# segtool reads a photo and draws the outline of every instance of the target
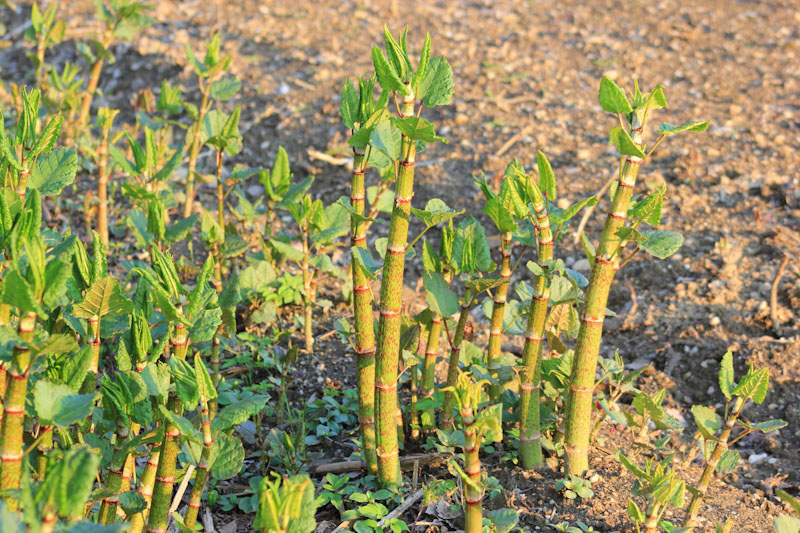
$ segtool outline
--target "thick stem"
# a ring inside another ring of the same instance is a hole
[[[308,224],[306,221],[302,229],[302,243],[303,257],[301,266],[304,289],[303,299],[304,307],[304,332],[306,352],[311,353],[313,349],[314,340],[313,336],[312,309],[314,296],[311,284],[311,272],[309,263],[310,253],[308,242],[309,237]]]
[[[370,473],[377,474],[377,462],[375,428],[375,347],[372,293],[365,273],[351,259],[351,270],[353,285],[353,297],[355,332],[355,353],[357,361],[357,377],[359,420],[361,430],[363,455]],[[356,215],[363,215],[365,207],[365,190],[364,175],[367,163],[365,153],[360,153],[354,148],[354,163],[351,181],[351,205]],[[353,247],[366,248],[366,235],[365,222],[355,215],[351,219],[351,242]]]
[[[466,289],[451,347],[448,365],[448,370],[446,384],[447,388],[455,387],[458,377],[461,345],[463,341],[472,301],[472,290]],[[444,404],[441,421],[441,428],[445,430],[452,429],[453,423],[453,413],[455,406],[455,399],[453,391],[450,390],[445,392]]]
[[[542,344],[550,291],[546,273],[550,262],[553,258],[553,247],[554,237],[550,227],[545,201],[534,202],[534,210],[536,214],[536,225],[538,236],[538,263],[544,274],[535,276],[534,284],[525,336],[523,351],[523,367],[521,375],[520,420],[520,456],[523,467],[527,469],[537,468],[543,464],[540,422],[540,375]]]
[[[502,233],[501,240],[501,247],[502,259],[500,271],[500,275],[503,281],[495,290],[490,325],[490,334],[487,359],[487,368],[495,381],[499,379],[498,374],[500,364],[504,313],[506,303],[510,277],[512,272],[511,265],[511,243],[512,233]],[[491,386],[491,396],[493,401],[497,399],[502,391],[502,386],[496,382]]]
[[[465,440],[464,456],[465,466],[465,472],[473,483],[465,484],[465,533],[479,533],[483,532],[482,519],[482,505],[483,493],[479,488],[481,484],[481,465],[479,457],[480,444],[474,422],[473,411],[471,405],[464,405],[461,410],[461,416],[463,421]]]
[[[566,474],[581,475],[588,467],[589,437],[591,429],[591,414],[595,375],[606,306],[611,285],[619,263],[619,254],[615,253],[620,245],[620,238],[616,234],[624,225],[641,161],[638,157],[628,155],[621,169],[619,183],[599,243],[585,299],[570,381],[570,388],[566,412],[565,450],[566,454]],[[634,112],[631,132],[634,143],[641,148],[642,142],[642,126]]]
[[[644,533],[657,533],[659,530],[658,521],[659,523],[660,512],[662,505],[654,501],[648,506],[646,518],[644,524]]]
[[[199,111],[198,118],[193,127],[192,132],[192,138],[189,153],[187,180],[185,192],[185,200],[183,214],[184,218],[191,216],[192,212],[194,196],[195,196],[195,177],[197,160],[201,144],[201,130],[203,121],[208,109],[209,98],[207,92],[203,90],[203,99]],[[201,91],[204,89],[201,84]]]
[[[179,441],[180,433],[178,428],[175,424],[167,423],[164,437],[161,447],[160,457],[156,471],[151,506],[146,529],[147,533],[164,533],[166,530],[173,487],[175,479],[176,463],[180,445]],[[176,395],[171,395],[168,402],[168,409],[177,414],[183,413],[181,403]]]
[[[109,132],[108,128],[104,127],[102,139],[98,149],[98,227],[98,232],[105,247],[107,248],[109,243],[108,218],[108,193],[107,193],[109,174],[107,161]]]
[[[397,382],[398,376],[400,336],[402,321],[402,292],[406,246],[413,189],[415,154],[415,143],[403,133],[401,148],[405,158],[400,164],[395,193],[395,202],[391,219],[381,287],[381,301],[378,331],[379,344],[376,356],[376,388],[377,449],[380,484],[386,487],[397,486],[401,481],[396,420],[398,409]],[[409,94],[402,102],[401,111],[402,116],[411,116],[414,112],[414,96]]]
[[[120,493],[123,492],[123,485],[124,471],[127,460],[128,454],[123,452],[123,447],[129,436],[129,427],[122,425],[118,425],[111,464],[109,471],[109,476],[106,485],[107,488],[113,491],[113,495],[103,500],[100,511],[98,521],[102,524],[110,524],[116,522],[117,509]]]
[[[725,422],[725,425],[711,455],[706,464],[687,511],[685,520],[682,527],[686,528],[690,531],[697,526],[696,519],[701,505],[713,477],[713,474],[723,454],[728,448],[728,442],[732,431],[744,406],[745,402],[742,398],[737,397],[732,407],[730,415]]]
[[[184,520],[184,525],[192,531],[195,525],[200,506],[202,495],[208,478],[209,470],[209,461],[214,442],[211,432],[208,402],[203,401],[201,407],[202,428],[203,436],[203,449],[199,460],[197,466],[194,483]]]
[[[142,495],[146,503],[146,509],[143,511],[132,516],[130,520],[131,524],[130,533],[141,533],[151,504],[156,474],[160,460],[161,444],[157,442],[151,450],[146,464],[139,481],[137,492]]]
[[[39,481],[44,481],[46,475],[48,463],[48,455],[53,449],[53,426],[41,426],[39,430],[39,443],[37,447],[38,455],[36,476]]]
[[[438,315],[434,314],[429,328],[423,367],[420,395],[422,399],[429,399],[433,397],[435,385],[435,373],[436,361],[439,350],[439,342],[441,334],[442,324],[442,317]],[[423,432],[427,432],[433,430],[436,426],[435,411],[433,407],[423,410],[420,422]]]
[[[4,408],[4,414],[0,431],[0,458],[2,465],[0,472],[0,490],[5,491],[19,489],[22,471],[24,415],[29,371],[31,363],[31,351],[25,347],[32,339],[36,321],[36,314],[29,313],[20,319],[18,326],[18,333],[25,345],[15,345],[12,361],[8,371],[9,382],[3,402]],[[6,498],[6,503],[10,510],[17,511],[18,501],[16,497],[10,496]]]
[[[81,105],[80,113],[76,122],[74,131],[71,133],[76,134],[83,129],[88,119],[93,98],[98,85],[104,62],[104,59],[98,59],[93,65],[90,74],[87,85],[85,89]],[[102,44],[105,49],[110,45],[113,34],[107,30],[103,37]]]

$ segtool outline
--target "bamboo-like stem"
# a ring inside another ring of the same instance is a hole
[[[180,433],[177,425],[167,421],[156,473],[150,512],[148,517],[147,528],[147,533],[162,533],[166,531],[173,486],[175,479],[176,463],[180,445],[179,441]],[[173,356],[184,360],[188,346],[186,328],[178,321],[175,325],[172,342],[173,346]],[[179,415],[183,413],[183,406],[176,393],[170,393],[167,406],[170,411]],[[177,311],[182,314],[180,306]]]
[[[652,501],[649,505],[646,514],[646,518],[644,524],[644,533],[657,533],[659,530],[659,520],[661,513],[662,505],[655,501]]]
[[[398,409],[397,387],[401,325],[402,292],[406,247],[414,178],[415,146],[413,141],[403,133],[401,148],[404,158],[400,164],[395,190],[395,202],[391,219],[380,293],[381,300],[378,333],[379,341],[376,357],[376,384],[377,451],[379,471],[379,480],[382,486],[393,487],[401,483],[401,477],[396,420]],[[408,96],[404,96],[401,106],[401,118],[414,115],[415,98],[409,87]]]
[[[22,472],[23,448],[23,436],[25,409],[25,401],[27,393],[28,378],[31,362],[31,353],[26,344],[32,340],[36,322],[36,314],[29,313],[19,319],[18,332],[23,344],[15,345],[12,361],[8,371],[9,383],[3,400],[4,414],[0,431],[0,459],[2,463],[0,469],[0,490],[6,491],[19,489]],[[16,511],[18,507],[18,501],[16,497],[6,496],[6,504],[10,510]]]
[[[201,144],[201,135],[202,123],[206,114],[209,110],[209,95],[203,84],[202,79],[199,79],[200,89],[203,95],[201,105],[198,109],[198,117],[192,129],[192,138],[189,153],[187,179],[185,191],[185,197],[183,214],[184,218],[191,216],[195,192],[195,177],[197,160]]]
[[[461,406],[461,414],[465,439],[464,458],[465,472],[473,483],[465,484],[464,494],[465,504],[465,533],[479,533],[483,532],[482,519],[482,506],[483,492],[477,488],[481,486],[481,464],[479,456],[480,443],[478,434],[474,426],[475,422],[473,408],[468,402]]]
[[[490,325],[490,334],[487,359],[487,368],[493,379],[497,381],[500,363],[504,314],[510,278],[512,273],[511,264],[511,243],[512,235],[509,231],[501,235],[501,249],[502,259],[500,271],[500,275],[503,281],[495,290]],[[491,397],[493,401],[497,399],[502,391],[500,384],[495,382],[491,387]]]
[[[103,500],[100,511],[98,521],[105,525],[114,523],[116,519],[120,493],[123,492],[123,479],[125,466],[127,462],[128,454],[123,452],[124,445],[128,438],[130,432],[129,427],[118,423],[115,442],[106,488],[113,490],[113,495]]]
[[[303,298],[304,310],[304,336],[306,351],[308,353],[312,353],[314,345],[312,316],[314,295],[313,293],[311,280],[312,274],[309,263],[310,255],[310,251],[308,242],[309,236],[308,221],[305,221],[302,227],[302,245],[303,257],[301,267],[304,290]]]
[[[97,153],[98,167],[98,232],[105,247],[107,248],[109,243],[108,216],[108,183],[109,179],[108,158],[108,146],[110,125],[110,119],[103,128],[102,137]]]
[[[104,59],[100,58],[93,64],[81,104],[80,112],[72,132],[74,134],[83,129],[87,122],[90,112],[91,104],[99,82],[104,63]],[[110,28],[106,28],[104,32],[101,40],[103,48],[108,48],[113,38],[113,32]]]
[[[446,388],[452,388],[457,385],[461,346],[463,341],[473,297],[471,288],[467,288],[462,301],[461,310],[452,342],[450,346],[450,352],[446,382]],[[444,430],[450,430],[453,426],[453,415],[455,400],[454,392],[451,389],[445,392],[445,397],[440,426]]]
[[[729,441],[731,433],[740,415],[745,403],[743,398],[737,396],[731,409],[731,413],[725,421],[725,425],[710,457],[707,462],[687,510],[686,517],[682,527],[691,531],[697,526],[696,519],[701,505],[712,479],[713,475],[722,456],[728,448]]]
[[[38,452],[36,476],[39,481],[44,481],[46,475],[48,463],[48,455],[53,449],[53,426],[41,426],[39,429],[39,433],[37,449]]]
[[[638,173],[641,159],[635,156],[626,156],[622,166],[618,186],[599,242],[586,294],[570,380],[570,387],[566,412],[565,450],[566,454],[566,474],[581,475],[588,467],[589,439],[591,428],[591,415],[595,376],[606,306],[611,285],[619,265],[619,254],[615,253],[620,245],[620,238],[616,234],[626,221],[628,209]],[[634,111],[631,126],[631,138],[638,147],[642,146],[642,126],[638,114]]]
[[[211,378],[213,384],[216,390],[221,382],[220,365],[220,353],[221,351],[220,330],[219,328],[212,340],[212,349],[210,361],[211,365]],[[212,419],[216,416],[218,403],[216,398],[209,401],[210,415]]]
[[[431,319],[431,323],[428,332],[422,375],[420,395],[421,399],[429,399],[433,397],[435,385],[435,371],[436,361],[439,350],[439,342],[441,334],[442,324],[442,316],[434,314]],[[420,424],[423,432],[428,432],[434,429],[436,425],[435,411],[433,407],[423,410],[421,417]]]
[[[209,462],[214,442],[210,427],[211,422],[208,403],[205,398],[201,398],[201,413],[203,440],[203,447],[200,458],[197,464],[195,479],[187,509],[184,519],[184,524],[188,529],[193,530],[199,510],[202,496],[208,478],[209,470]]]
[[[130,520],[131,524],[130,533],[141,533],[151,504],[156,474],[160,459],[161,443],[155,443],[151,450],[146,464],[139,481],[137,492],[142,495],[146,503],[146,509],[143,511],[132,516]]]
[[[378,474],[375,428],[375,347],[372,293],[365,273],[351,259],[351,272],[353,283],[353,299],[355,330],[355,353],[357,361],[357,377],[359,420],[361,431],[363,456],[371,474]],[[363,215],[365,208],[365,187],[364,176],[367,163],[366,153],[362,153],[353,148],[354,159],[351,180],[351,205],[355,214],[351,219],[351,246],[366,249],[366,223],[358,215]]]
[[[544,463],[542,454],[540,420],[540,377],[542,345],[550,291],[547,275],[548,264],[553,258],[553,250],[554,236],[550,227],[545,198],[539,197],[533,203],[535,215],[535,225],[538,235],[538,247],[537,262],[544,273],[535,277],[526,330],[522,360],[520,410],[520,455],[522,466],[527,469],[540,467]]]

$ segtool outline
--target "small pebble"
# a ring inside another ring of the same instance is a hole
[[[764,460],[768,457],[768,453],[760,453],[756,454],[751,454],[748,458],[749,463],[752,464],[756,464],[763,461]]]
[[[721,321],[721,319],[717,316],[712,316],[710,320],[710,324],[712,327],[720,325]]]

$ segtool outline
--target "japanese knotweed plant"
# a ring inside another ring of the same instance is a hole
[[[741,418],[743,410],[748,401],[759,404],[764,401],[769,387],[769,373],[767,368],[755,369],[751,363],[746,374],[736,383],[734,373],[732,352],[728,351],[723,357],[719,374],[719,388],[726,400],[725,410],[722,417],[711,408],[698,405],[692,407],[692,413],[698,429],[697,436],[705,462],[705,466],[697,485],[687,487],[692,496],[682,527],[687,531],[692,531],[697,525],[697,518],[704,498],[712,480],[714,472],[726,473],[734,470],[738,465],[741,456],[731,446],[747,435],[757,431],[767,433],[778,430],[786,425],[785,421],[777,419],[756,423],[749,422]]]
[[[611,130],[610,139],[620,152],[619,179],[612,191],[611,207],[596,249],[584,238],[584,245],[592,270],[581,315],[581,324],[576,347],[567,406],[565,444],[567,473],[580,474],[588,468],[589,438],[591,431],[591,415],[595,375],[609,291],[617,270],[623,266],[641,249],[659,258],[665,258],[677,251],[683,240],[681,235],[672,231],[638,229],[643,222],[655,227],[661,223],[662,188],[641,200],[631,203],[640,166],[667,136],[686,131],[703,131],[708,128],[709,122],[690,122],[677,127],[663,122],[658,131],[659,137],[649,150],[644,143],[644,131],[650,112],[666,107],[667,103],[662,86],[657,86],[649,93],[643,94],[636,83],[631,98],[609,78],[602,78],[599,96],[601,108],[617,115],[620,125]],[[629,242],[634,244],[633,249],[623,255]]]
[[[76,136],[82,133],[89,119],[91,104],[96,92],[105,62],[113,63],[116,59],[110,49],[117,39],[132,40],[138,31],[150,25],[152,21],[147,15],[152,6],[146,3],[135,0],[111,0],[97,3],[96,16],[101,25],[96,39],[91,40],[90,44],[80,43],[78,50],[92,66],[87,83],[82,92],[81,104],[76,116],[70,117],[70,125],[69,132],[70,136]]]
[[[307,475],[303,474],[281,479],[277,474],[273,480],[267,477],[263,478],[260,485],[258,498],[259,504],[253,527],[261,533],[311,533],[316,526],[315,516],[317,504],[314,494],[314,484]]]
[[[774,525],[776,533],[794,533],[800,530],[800,518],[788,515],[779,515],[774,520]],[[800,501],[784,491],[776,487],[775,491],[776,495],[792,509],[794,513],[800,516]]]
[[[34,43],[36,47],[35,51],[27,54],[34,64],[35,69],[34,76],[36,84],[42,84],[51,66],[45,62],[45,55],[47,48],[59,43],[64,39],[66,24],[65,20],[55,20],[58,3],[50,3],[42,13],[35,1],[31,7],[31,24],[26,30],[24,36],[26,40]]]
[[[291,237],[301,245],[300,250],[277,237],[271,239],[270,244],[277,253],[299,265],[302,277],[302,298],[304,310],[303,327],[306,352],[312,353],[314,341],[313,332],[313,307],[318,304],[316,296],[317,285],[323,274],[328,273],[342,278],[345,274],[334,265],[329,254],[337,244],[336,239],[346,234],[348,229],[347,223],[348,213],[342,205],[336,203],[325,207],[320,199],[314,200],[304,191],[313,183],[311,178],[302,181],[303,186],[287,193],[283,200],[277,206],[288,211],[297,225],[298,233]]]
[[[460,373],[455,387],[450,388],[457,405],[462,428],[448,435],[447,441],[456,444],[462,449],[462,453],[450,460],[448,464],[451,470],[463,483],[463,495],[466,533],[479,533],[484,531],[482,506],[486,485],[479,455],[481,446],[485,439],[491,442],[502,442],[501,403],[486,406],[484,400],[485,396],[484,387],[489,384],[486,380],[476,381],[467,373]],[[494,530],[508,531],[516,525],[517,517],[515,511],[500,510],[489,514]],[[514,513],[511,518],[507,511]]]
[[[680,510],[685,504],[686,485],[669,466],[674,455],[670,455],[660,462],[656,462],[653,458],[647,460],[644,467],[639,467],[621,452],[616,455],[618,459],[636,478],[636,483],[633,492],[634,496],[645,496],[647,501],[646,509],[642,511],[634,500],[628,500],[627,513],[634,522],[637,533],[656,533],[663,528],[667,531],[678,531],[672,524],[660,519],[670,504]]]
[[[221,55],[221,44],[220,33],[216,32],[208,44],[203,61],[198,60],[189,45],[186,46],[186,55],[198,78],[198,87],[202,96],[199,107],[184,100],[183,105],[193,122],[187,131],[188,159],[188,169],[183,210],[183,217],[189,217],[192,213],[195,194],[195,188],[197,161],[200,149],[208,136],[207,132],[209,123],[207,117],[211,111],[215,102],[227,101],[234,97],[241,87],[241,82],[235,77],[224,77],[233,58],[229,54]],[[212,119],[211,124],[220,122],[216,119]]]
[[[394,201],[385,256],[380,297],[380,316],[377,339],[375,388],[377,435],[377,452],[380,482],[386,486],[394,486],[401,482],[396,421],[398,410],[397,382],[400,353],[399,348],[402,320],[401,311],[403,278],[408,237],[409,219],[413,194],[416,154],[427,143],[445,141],[434,133],[434,125],[419,116],[423,106],[431,107],[449,103],[453,93],[452,70],[444,57],[430,57],[430,36],[426,37],[417,67],[413,69],[408,52],[405,32],[399,44],[385,27],[386,53],[373,46],[372,57],[378,82],[383,90],[393,96],[399,116],[395,117],[385,108],[379,106],[347,142],[364,154],[367,146],[380,151],[392,161],[396,177]],[[356,109],[360,103],[351,92],[348,108]],[[364,249],[353,246],[354,257]]]

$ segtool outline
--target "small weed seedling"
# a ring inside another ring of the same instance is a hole
[[[654,533],[658,532],[661,527],[670,532],[674,527],[670,523],[661,521],[661,517],[669,504],[679,509],[685,505],[685,485],[669,467],[673,455],[669,456],[661,462],[656,462],[654,458],[648,459],[643,469],[630,461],[623,453],[618,453],[617,458],[636,478],[636,483],[633,494],[637,496],[645,496],[647,500],[647,506],[644,513],[633,500],[629,500],[627,510],[628,514],[634,522],[637,532]],[[639,529],[642,524],[644,529]]]
[[[591,488],[591,482],[588,480],[575,475],[571,475],[556,482],[555,487],[557,491],[562,492],[565,498],[572,499],[578,498],[585,499],[591,498],[594,494],[593,490]]]

